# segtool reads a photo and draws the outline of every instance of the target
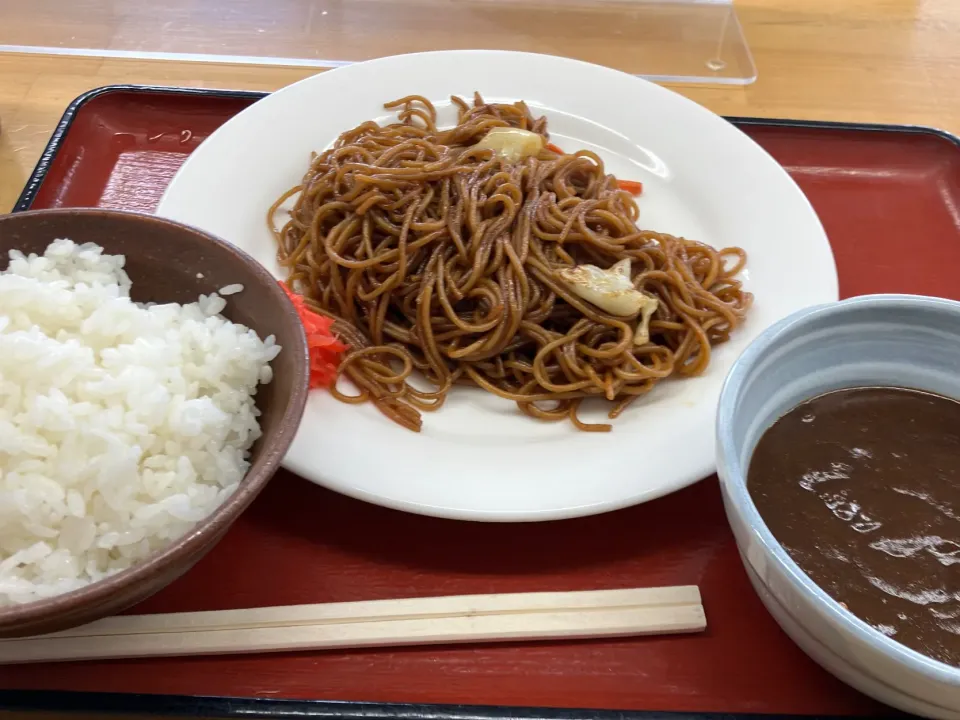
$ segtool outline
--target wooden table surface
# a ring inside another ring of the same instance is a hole
[[[933,125],[960,134],[960,1],[944,0],[737,0],[736,7],[759,72],[757,82],[745,87],[677,85],[675,89],[720,114]],[[131,83],[273,90],[318,71],[313,68],[226,63],[84,57],[12,53],[0,54],[0,212],[11,208],[66,105],[81,92],[104,84]],[[52,5],[67,0],[45,0],[37,3],[10,3],[2,8],[5,36],[35,35],[39,23],[50,23]],[[300,16],[290,8],[313,6],[321,0],[289,0],[282,4],[289,12],[271,12],[270,0],[244,0],[229,7],[271,18],[274,33],[278,23],[302,34]],[[108,46],[114,26],[99,26],[93,3],[85,26],[58,28],[57,32],[85,33]],[[151,21],[136,24],[136,33],[163,32],[164,9],[155,9]],[[211,15],[219,32],[228,33],[237,15]],[[31,7],[44,8],[46,15],[30,15]]]

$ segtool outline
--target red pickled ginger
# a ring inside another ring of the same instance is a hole
[[[325,388],[330,386],[336,378],[340,356],[347,348],[332,331],[333,320],[311,310],[306,306],[303,297],[291,291],[282,281],[281,286],[288,295],[297,311],[305,330],[310,359],[310,388]]]

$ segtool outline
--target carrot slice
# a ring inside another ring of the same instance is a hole
[[[336,378],[340,356],[347,348],[332,331],[333,320],[307,308],[302,297],[291,291],[284,283],[280,283],[295,307],[305,330],[310,359],[310,388],[328,388]]]
[[[634,195],[639,195],[643,192],[643,187],[642,183],[638,181],[622,180],[618,180],[618,187]],[[548,150],[561,155],[566,154],[560,147],[552,143],[547,143],[544,147]]]
[[[638,181],[622,180],[618,180],[618,187],[622,190],[624,190],[634,195],[639,195],[643,192],[643,187],[642,183]]]

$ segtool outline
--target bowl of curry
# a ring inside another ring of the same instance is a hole
[[[942,299],[901,295],[871,295],[803,310],[769,329],[746,350],[731,369],[721,394],[717,420],[718,467],[726,511],[749,578],[765,605],[788,635],[811,657],[836,676],[870,696],[905,711],[932,718],[960,718],[960,303]]]

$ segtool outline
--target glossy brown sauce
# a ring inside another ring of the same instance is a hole
[[[861,619],[914,650],[954,666],[960,666],[960,402],[914,390],[891,388],[857,388],[825,394],[799,405],[777,421],[760,439],[750,463],[747,486],[767,526],[796,562],[822,588]]]

